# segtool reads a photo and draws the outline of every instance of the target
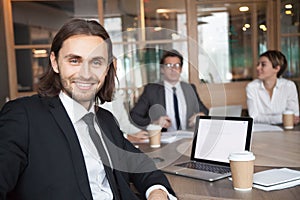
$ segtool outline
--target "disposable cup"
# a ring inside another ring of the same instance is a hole
[[[254,163],[255,157],[252,152],[246,151],[241,152],[231,153],[229,156],[230,166],[231,170],[233,187],[235,190],[246,191],[247,191],[252,189],[253,181]]]
[[[294,112],[289,110],[285,111],[284,111],[282,115],[282,117],[283,125],[284,129],[293,129],[294,127]]]
[[[159,148],[161,145],[161,128],[162,130],[161,126],[152,124],[150,124],[147,128],[147,129],[149,136],[149,143],[151,148]]]

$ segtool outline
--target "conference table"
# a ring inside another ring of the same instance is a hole
[[[234,190],[232,186],[232,182],[227,178],[212,182],[179,176],[165,173],[169,180],[179,199],[186,200],[202,199],[206,200],[221,199],[253,199],[257,200],[264,199],[284,200],[295,199],[300,199],[300,186],[279,190],[269,191],[265,191],[254,188],[250,191],[245,192]],[[273,131],[261,131],[253,132],[252,137],[251,151],[253,152],[256,157],[254,171],[256,172],[274,168],[279,168],[286,167],[293,169],[300,170],[300,126],[296,126],[293,130]],[[170,143],[163,143],[161,148],[156,149],[150,148],[148,143],[139,144],[139,148],[153,158],[158,168],[162,169],[176,160],[184,161],[189,159],[192,139],[184,138]]]

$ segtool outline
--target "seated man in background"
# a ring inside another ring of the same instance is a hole
[[[160,61],[160,69],[163,76],[163,82],[155,83],[150,83],[145,86],[143,92],[134,106],[130,111],[130,115],[132,119],[138,126],[145,127],[150,124],[157,124],[169,131],[180,130],[180,129],[184,130],[193,128],[195,121],[195,117],[198,115],[208,115],[208,110],[204,105],[197,94],[195,86],[186,82],[180,81],[180,76],[182,71],[183,61],[183,57],[177,50],[171,50],[164,53]]]
[[[280,77],[287,68],[287,61],[285,57],[281,52],[274,50],[269,50],[259,56],[259,60],[257,66],[257,78],[248,84],[246,88],[248,109],[249,115],[253,118],[256,123],[278,124],[282,123],[282,114],[285,110],[289,110],[293,111],[295,115],[294,122],[296,125],[299,121],[299,107],[298,96],[296,86],[294,82]]]

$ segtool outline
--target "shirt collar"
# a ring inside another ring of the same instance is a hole
[[[171,87],[175,87],[177,90],[180,86],[180,82],[178,82],[174,85],[173,85],[166,81],[164,81],[164,85],[166,88],[171,89],[173,88]],[[171,90],[171,91],[172,91],[173,90]]]
[[[277,78],[275,87],[273,87],[278,89],[280,86],[282,82],[282,79],[281,78]],[[265,89],[265,87],[262,80],[261,82],[260,80],[260,85],[261,89]]]
[[[93,107],[92,105],[89,111],[87,110],[80,104],[69,96],[63,92],[61,91],[59,95],[60,101],[61,99],[62,103],[66,110],[73,124],[82,119],[83,116],[90,112],[95,113],[94,105]],[[93,104],[95,104],[94,102]]]

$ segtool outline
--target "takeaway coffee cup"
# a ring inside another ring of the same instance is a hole
[[[293,129],[294,127],[294,112],[289,110],[285,111],[284,110],[282,117],[283,125],[284,129]]]
[[[159,148],[161,145],[161,128],[162,130],[161,126],[152,124],[150,124],[147,128],[147,129],[149,135],[149,139],[150,147],[153,148]]]
[[[246,151],[241,152],[231,153],[229,156],[230,165],[232,176],[233,188],[236,190],[247,191],[252,189],[253,181],[254,163],[255,157],[252,152]]]

